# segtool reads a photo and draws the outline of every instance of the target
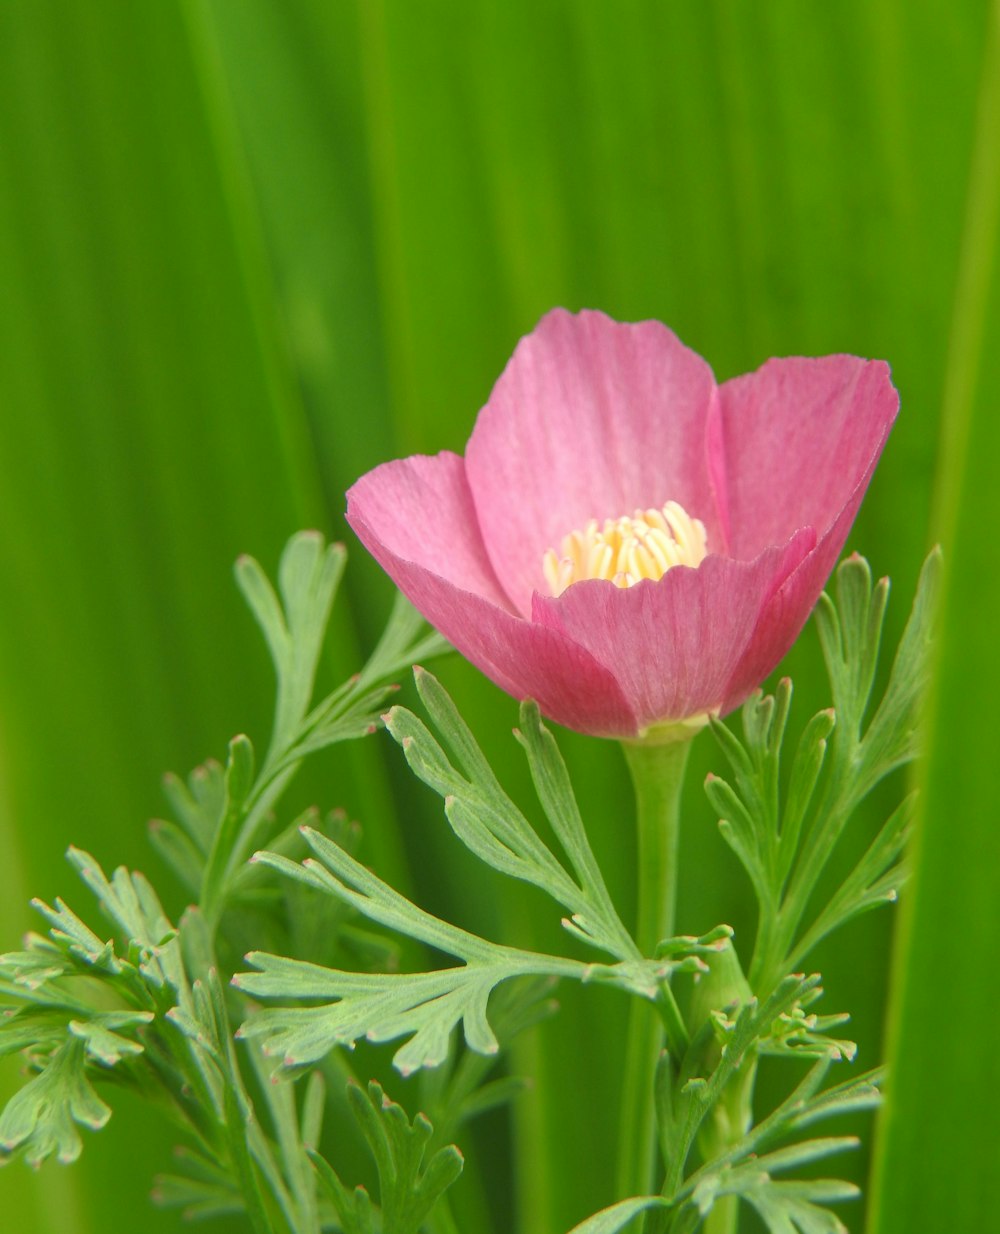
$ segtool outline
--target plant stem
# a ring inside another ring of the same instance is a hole
[[[652,955],[657,943],[673,933],[676,904],[679,803],[690,744],[689,740],[660,745],[622,744],[636,794],[637,824],[637,918],[636,941],[644,957]],[[648,1194],[652,1188],[655,1136],[654,1077],[665,1033],[653,1007],[636,998],[632,1003],[627,1039],[616,1182],[619,1198]],[[664,988],[668,1026],[674,1020],[683,1029],[671,992]]]
[[[699,1136],[699,1145],[704,1159],[708,1161],[725,1153],[744,1137],[752,1125],[752,1100],[757,1068],[756,1059],[745,1059],[743,1065],[730,1079],[718,1103],[711,1113]],[[702,1234],[733,1234],[737,1231],[739,1215],[739,1196],[731,1194],[716,1201],[702,1226]]]
[[[737,1227],[739,1198],[735,1195],[728,1195],[715,1202],[702,1227],[702,1234],[735,1234]]]

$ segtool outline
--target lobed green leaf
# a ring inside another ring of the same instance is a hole
[[[575,873],[574,879],[503,790],[473,736],[441,684],[425,670],[416,669],[415,678],[422,702],[452,754],[453,761],[419,718],[403,708],[393,708],[386,718],[386,727],[400,745],[413,772],[445,799],[446,816],[457,837],[484,862],[504,874],[539,886],[570,912],[563,924],[576,936],[624,961],[637,959],[639,952],[617,914],[592,851],[566,768],[554,739],[542,723],[536,703],[521,704],[521,728],[514,734],[524,749],[540,803]]]
[[[39,1075],[32,1079],[11,1098],[0,1117],[0,1155],[9,1156],[16,1151],[22,1153],[29,1164],[36,1166],[54,1153],[61,1163],[69,1163],[79,1156],[83,1145],[76,1125],[95,1130],[104,1126],[110,1117],[111,1110],[97,1095],[87,1075],[85,1042],[70,1038],[56,1050]]]

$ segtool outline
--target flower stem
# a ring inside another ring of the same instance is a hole
[[[690,741],[681,741],[660,745],[623,744],[635,791],[637,812],[637,920],[636,941],[643,956],[651,956],[658,942],[673,933],[676,904],[679,804]],[[687,1035],[672,994],[664,982],[661,1007],[655,1008],[636,998],[632,1004],[627,1039],[616,1181],[619,1198],[648,1194],[652,1188],[655,1138],[654,1078],[666,1026],[669,1044],[675,1052]]]
[[[735,1195],[728,1195],[715,1202],[702,1227],[702,1234],[734,1234],[737,1228],[739,1198]]]
[[[699,1136],[699,1146],[705,1160],[710,1160],[726,1152],[746,1135],[753,1123],[752,1101],[757,1069],[756,1059],[746,1059],[740,1070],[732,1077]],[[704,1222],[701,1234],[736,1234],[739,1218],[739,1197],[733,1193],[716,1201]]]

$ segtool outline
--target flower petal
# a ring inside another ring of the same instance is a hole
[[[722,713],[726,714],[741,703],[774,669],[797,638],[810,614],[836,562],[855,515],[857,504],[848,502],[833,525],[787,578],[762,609],[755,630],[727,687]]]
[[[516,698],[534,697],[547,717],[572,728],[608,736],[635,735],[638,721],[611,673],[562,632],[532,625],[511,612],[509,602],[496,582],[481,542],[461,457],[446,453],[433,457],[419,456],[383,465],[360,479],[348,492],[348,520],[362,542],[421,613],[468,659],[503,689]]]
[[[466,468],[483,538],[498,579],[519,611],[529,616],[533,591],[547,591],[542,572],[543,553],[591,519],[613,518],[674,500],[706,525],[712,552],[724,547],[709,468],[706,429],[718,394],[710,366],[658,321],[621,325],[599,312],[554,310],[544,317],[534,332],[521,340],[480,415],[466,450]]]
[[[708,556],[697,569],[676,566],[657,582],[646,580],[624,589],[598,579],[576,583],[556,598],[535,594],[533,615],[536,621],[563,632],[591,652],[614,676],[639,717],[640,729],[661,721],[678,720],[731,703],[734,683],[770,601],[815,545],[815,533],[809,528],[798,531],[785,544],[768,548],[750,563],[718,555]]]
[[[434,456],[418,455],[380,465],[360,478],[347,493],[347,520],[378,561],[379,554],[358,527],[363,522],[375,544],[385,544],[394,555],[411,560],[458,587],[477,594],[508,611],[512,608],[496,579],[481,539],[462,457],[447,451]]]
[[[799,358],[771,359],[755,372],[728,381],[719,388],[726,481],[725,504],[730,525],[730,547],[734,557],[751,560],[767,545],[781,543],[798,527],[814,527],[821,540],[848,508],[851,516],[843,526],[844,536],[855,515],[898,411],[899,400],[885,363],[839,354],[815,359]]]

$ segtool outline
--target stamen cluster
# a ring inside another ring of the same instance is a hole
[[[563,538],[559,555],[554,549],[547,550],[543,559],[543,570],[552,595],[557,596],[573,583],[588,579],[605,579],[624,589],[644,579],[658,580],[675,565],[698,566],[707,554],[706,531],[701,521],[690,516],[679,503],[670,500],[660,509],[636,510],[633,515],[599,522],[592,518],[582,530],[574,530]]]

